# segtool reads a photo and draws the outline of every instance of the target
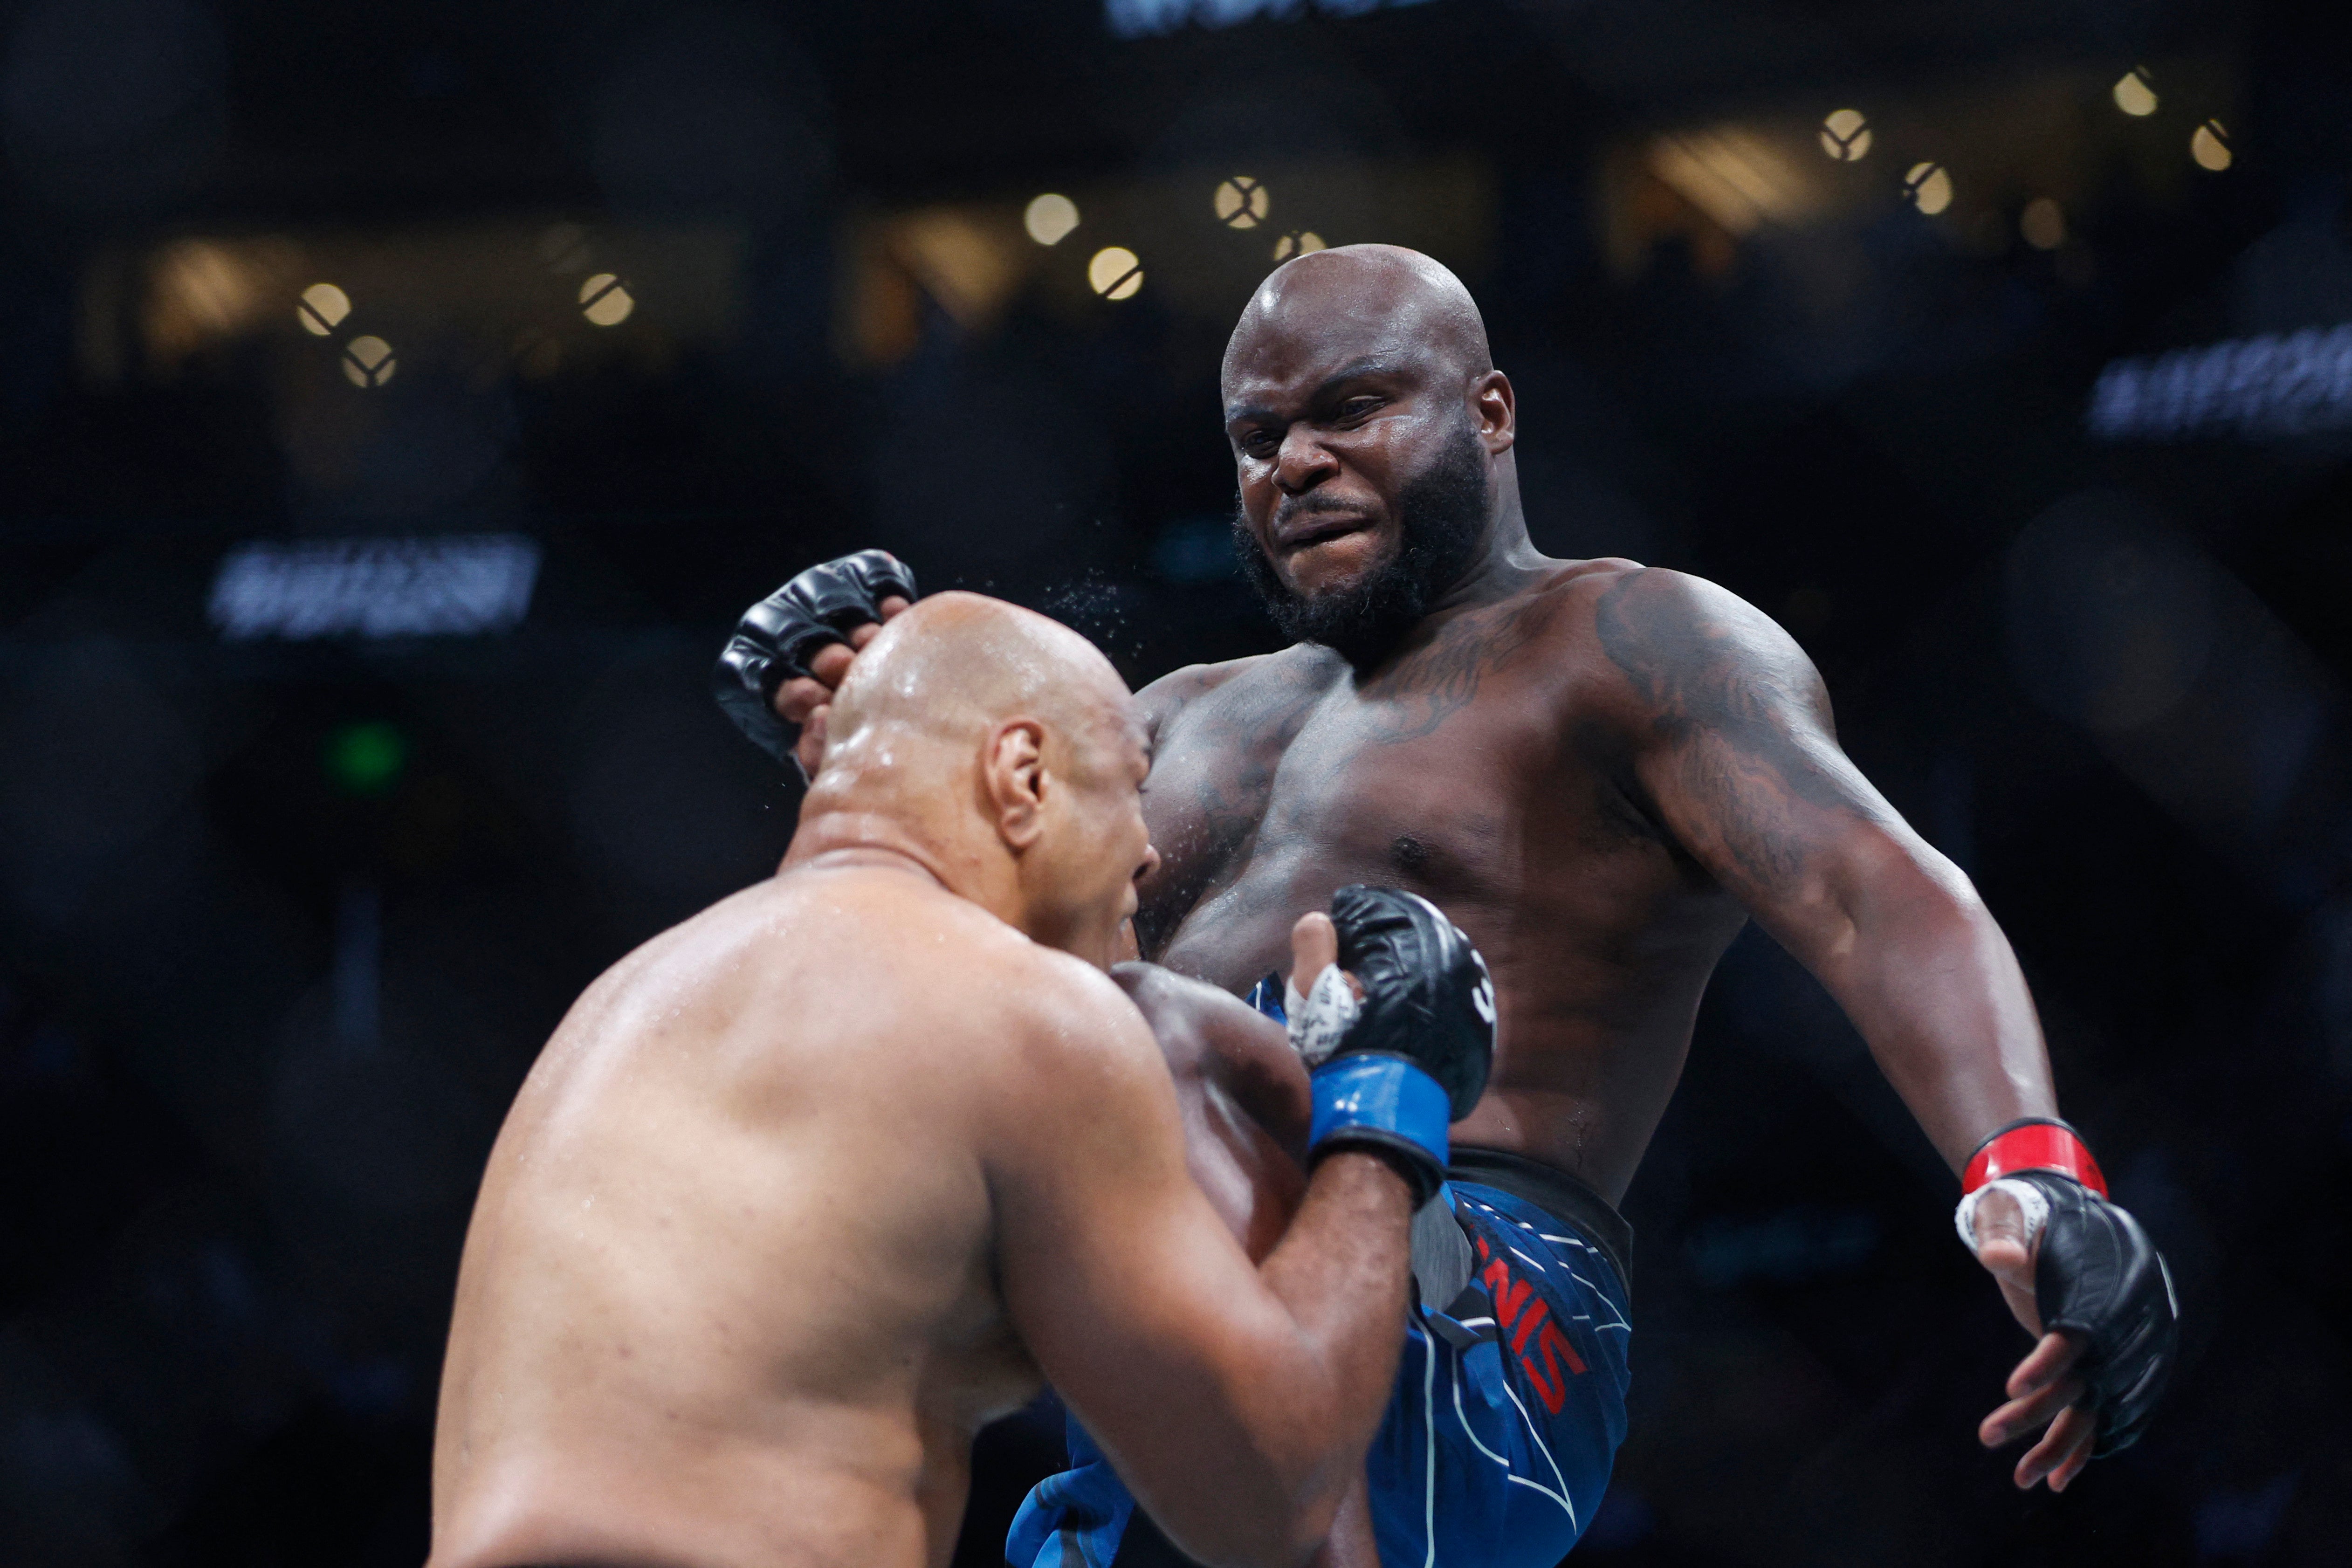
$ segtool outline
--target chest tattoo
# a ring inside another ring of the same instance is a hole
[[[1445,622],[1429,642],[1408,653],[1360,688],[1364,701],[1384,707],[1385,728],[1373,738],[1378,743],[1392,744],[1428,737],[1476,698],[1483,679],[1542,635],[1551,606],[1539,596],[1528,597],[1492,610],[1466,613]]]

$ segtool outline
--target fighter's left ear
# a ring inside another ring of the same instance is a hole
[[[1507,374],[1492,369],[1473,381],[1469,394],[1469,406],[1486,449],[1493,456],[1510,450],[1516,440],[1516,395]]]
[[[981,784],[1001,837],[1016,854],[1031,847],[1043,832],[1044,795],[1047,789],[1043,726],[1034,719],[1023,718],[1005,721],[994,731],[983,753]]]

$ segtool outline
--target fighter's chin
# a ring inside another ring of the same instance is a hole
[[[1286,552],[1279,568],[1286,585],[1301,598],[1310,602],[1360,588],[1373,579],[1386,565],[1394,550],[1380,531],[1368,526],[1316,541]]]

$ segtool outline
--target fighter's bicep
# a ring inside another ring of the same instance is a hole
[[[1634,771],[1643,793],[1676,841],[1750,906],[1807,897],[1853,835],[1900,826],[1898,819],[1835,741],[1827,690],[1808,657],[1775,623],[1726,591],[1682,574],[1653,571],[1627,574],[1603,595],[1595,613],[1600,642],[1626,685]]]

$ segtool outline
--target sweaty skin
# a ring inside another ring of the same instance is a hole
[[[1135,926],[1141,956],[1239,993],[1279,964],[1289,923],[1336,885],[1360,879],[1409,888],[1442,906],[1485,953],[1499,996],[1498,1044],[1487,1092],[1453,1139],[1545,1162],[1621,1200],[1679,1080],[1706,981],[1746,919],[1754,918],[1821,980],[1854,1022],[1887,1077],[1954,1170],[2001,1123],[2056,1112],[2039,1020],[2011,947],[1965,876],[1910,828],[1839,749],[1824,686],[1803,651],[1767,616],[1711,583],[1621,559],[1555,561],[1529,544],[1515,469],[1516,395],[1490,361],[1483,324],[1460,280],[1426,256],[1360,245],[1307,255],[1276,268],[1245,308],[1223,361],[1223,393],[1245,531],[1284,585],[1311,598],[1360,584],[1401,549],[1400,495],[1466,426],[1485,457],[1487,514],[1474,561],[1391,651],[1362,669],[1318,645],[1175,672],[1141,691],[1157,752],[1144,807],[1162,863],[1142,880]],[[1990,1445],[2049,1426],[2016,1468],[2017,1483],[2065,1485],[2087,1460],[2093,1434],[2067,1335],[2042,1333],[2013,1205],[1988,1202],[1979,1213],[1979,1257],[2037,1343],[1979,1434]],[[823,734],[824,685],[852,657],[841,647],[779,705]]]
[[[1207,1562],[1297,1564],[1321,1542],[1387,1398],[1407,1289],[1408,1183],[1380,1157],[1341,1150],[1233,1210],[1264,1263],[1255,1268],[1186,1166],[1186,1118],[1223,1101],[1193,1091],[1188,1111],[1140,1013],[1104,972],[1151,857],[1136,794],[1150,763],[1137,714],[1108,664],[1067,629],[997,602],[955,594],[925,602],[876,638],[833,706],[833,741],[782,870],[633,952],[588,990],[535,1065],[491,1155],[462,1265],[436,1438],[432,1566],[827,1564],[916,1568],[947,1562],[964,1505],[971,1434],[1052,1380],[1172,1535]],[[1280,1121],[1287,1081],[1229,1127],[1237,1151],[1269,1148],[1259,1117]],[[1334,952],[1328,920],[1299,923],[1302,960]]]

